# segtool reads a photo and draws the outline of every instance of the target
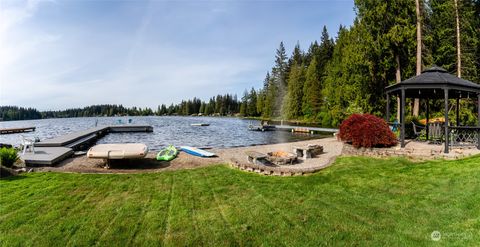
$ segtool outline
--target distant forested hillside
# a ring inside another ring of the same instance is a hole
[[[386,102],[384,90],[385,87],[418,74],[424,69],[434,65],[440,66],[452,73],[474,82],[480,82],[480,0],[391,0],[387,1],[369,0],[355,0],[355,8],[357,15],[351,27],[340,26],[334,40],[324,26],[318,40],[313,41],[305,51],[297,44],[289,57],[283,43],[277,48],[273,67],[266,74],[262,87],[258,89],[253,88],[246,90],[239,100],[236,95],[219,95],[206,101],[196,98],[169,105],[162,104],[155,110],[148,108],[127,108],[115,105],[101,105],[69,110],[40,112],[30,108],[0,107],[0,116],[5,120],[63,117],[129,115],[190,115],[194,114],[211,115],[236,115],[274,119],[284,119],[320,123],[324,126],[338,126],[340,122],[352,113],[370,113],[380,116],[384,115]],[[472,106],[467,104],[461,107],[461,118],[469,122],[476,122]],[[415,116],[422,117],[423,106],[413,101],[408,104],[406,112],[410,112]],[[433,102],[431,108],[433,115],[440,111],[442,106],[439,102]],[[251,82],[257,84],[262,82]]]
[[[236,95],[225,94],[227,95],[217,95],[206,102],[196,98],[189,100],[185,100],[178,104],[167,106],[163,104],[159,106],[155,111],[150,108],[140,108],[134,107],[130,108],[119,105],[94,105],[82,108],[77,108],[55,111],[44,111],[40,112],[33,108],[27,108],[12,106],[0,106],[0,119],[4,121],[52,118],[85,117],[110,116],[141,116],[164,115],[204,115],[231,116],[238,114],[241,107]]]
[[[0,120],[6,121],[17,120],[24,120],[39,119],[43,118],[40,112],[33,108],[27,108],[12,106],[0,106]]]

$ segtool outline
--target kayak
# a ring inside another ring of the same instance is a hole
[[[192,155],[202,157],[211,157],[215,156],[215,154],[210,152],[193,147],[187,146],[181,146],[180,149],[185,152]]]
[[[191,124],[191,126],[208,126],[211,124],[205,123],[195,123]]]
[[[156,159],[160,161],[168,161],[172,160],[177,156],[178,152],[178,151],[173,145],[169,145],[169,146],[163,149],[157,154]]]

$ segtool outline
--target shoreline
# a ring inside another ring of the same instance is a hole
[[[208,158],[203,158],[180,152],[177,158],[169,162],[157,161],[155,158],[157,152],[149,152],[144,159],[115,161],[110,169],[103,168],[104,161],[100,159],[89,159],[85,155],[69,158],[52,167],[33,167],[35,172],[56,172],[79,173],[104,174],[122,174],[145,173],[153,173],[167,171],[171,171],[204,167],[221,164],[225,164],[232,165],[238,163],[243,164],[247,163],[246,151],[255,151],[265,153],[275,151],[281,151],[292,152],[294,146],[298,146],[312,144],[322,145],[324,148],[324,153],[314,158],[303,161],[294,165],[287,165],[279,167],[296,170],[309,169],[321,169],[329,166],[342,152],[343,144],[333,137],[325,138],[301,141],[241,147],[225,148],[213,148],[208,150],[218,155],[216,157]]]

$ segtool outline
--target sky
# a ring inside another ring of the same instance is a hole
[[[340,24],[350,27],[355,16],[352,0],[337,0],[297,1],[293,0],[245,1],[224,0],[220,1],[108,0],[0,0],[0,105],[12,105],[36,108],[40,110],[55,110],[99,104],[121,104],[131,106],[156,108],[160,104],[178,103],[183,99],[196,97],[206,100],[214,95],[229,93],[241,95],[246,88],[261,88],[266,73],[273,67],[275,51],[283,40],[289,56],[298,41],[303,50],[307,50],[310,43],[320,39],[322,28],[326,26],[331,36],[335,37]]]

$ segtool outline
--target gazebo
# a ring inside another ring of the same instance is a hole
[[[444,99],[445,109],[444,137],[445,143],[444,153],[449,153],[451,133],[454,129],[457,134],[454,138],[459,138],[458,133],[463,132],[462,136],[468,136],[468,142],[477,146],[480,150],[480,85],[457,77],[448,73],[445,69],[435,66],[425,70],[419,75],[408,79],[385,88],[387,97],[386,117],[387,121],[390,119],[390,97],[395,96],[400,97],[400,136],[401,148],[405,147],[405,102],[406,98],[417,98],[422,100],[426,100],[426,130],[428,139],[429,123],[429,103],[431,99]],[[478,107],[478,122],[477,126],[459,126],[459,104],[461,99],[476,99]],[[456,126],[449,126],[449,120],[448,115],[450,99],[456,99]]]

